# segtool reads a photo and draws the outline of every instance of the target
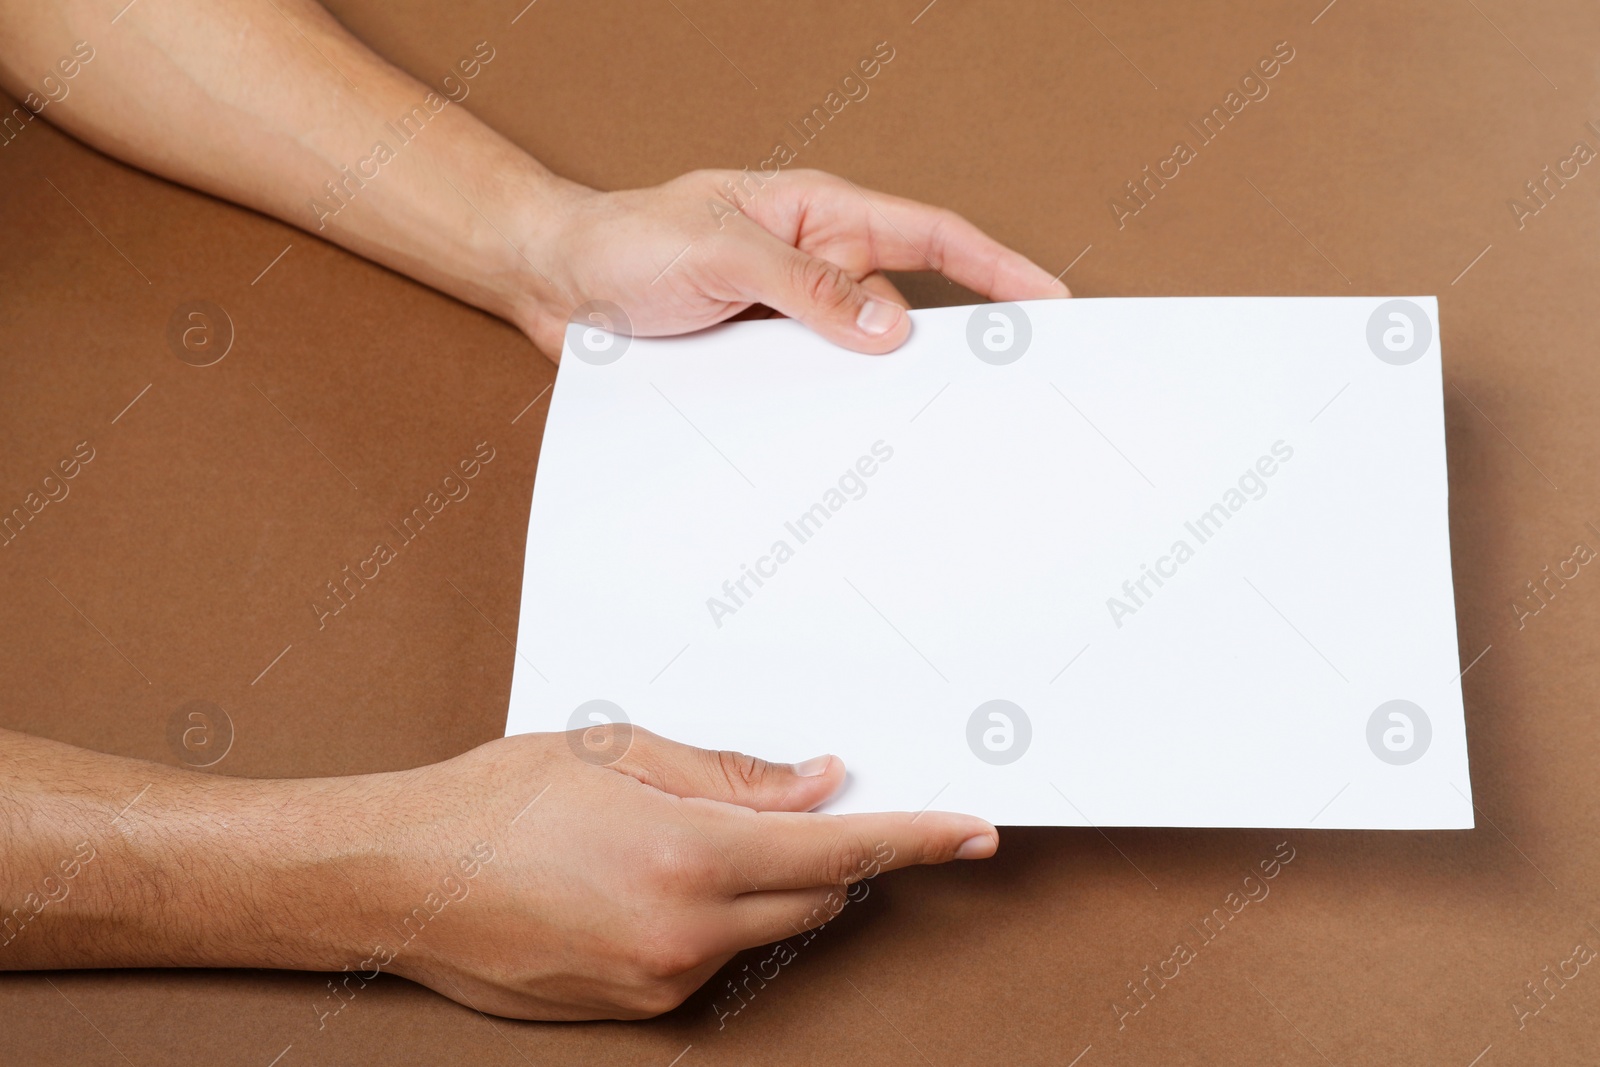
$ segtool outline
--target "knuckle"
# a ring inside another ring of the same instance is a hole
[[[796,276],[794,280],[796,288],[810,304],[824,311],[836,310],[845,306],[852,300],[854,286],[839,267],[824,260],[812,258],[799,259],[794,269]]]
[[[686,173],[679,179],[687,184],[695,186],[718,186],[726,177],[728,172],[723,170],[708,168],[700,168]]]
[[[650,888],[660,894],[676,894],[701,884],[709,867],[709,859],[704,841],[681,831],[667,830],[653,835],[643,860],[642,878]]]
[[[736,751],[724,750],[714,753],[716,767],[729,787],[735,790],[749,789],[763,781],[767,774],[769,765],[767,761]]]
[[[632,964],[640,989],[656,990],[693,970],[705,961],[705,955],[695,943],[679,930],[660,924],[651,924],[640,931],[635,941]]]
[[[628,1006],[642,1017],[653,1017],[670,1011],[682,1004],[692,990],[674,982],[651,982],[634,988]]]
[[[944,250],[955,242],[960,233],[968,224],[964,217],[952,210],[944,208],[936,208],[930,226],[927,254],[936,266],[942,266],[944,259]]]
[[[932,230],[937,237],[948,238],[953,235],[953,231],[965,225],[966,221],[964,217],[952,209],[940,207],[934,209],[932,220]]]
[[[857,841],[847,834],[841,834],[829,843],[823,858],[822,874],[830,886],[841,886],[853,881],[858,877],[858,861],[861,850]]]

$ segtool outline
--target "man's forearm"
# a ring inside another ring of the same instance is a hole
[[[530,329],[539,315],[566,313],[540,249],[566,201],[587,191],[557,177],[438,90],[422,84],[378,58],[311,0],[169,0],[125,6],[125,0],[0,0],[0,83],[28,107],[111,155],[298,225]],[[57,68],[65,56],[77,73],[68,83]]]
[[[0,969],[126,966],[266,966],[336,970],[363,957],[373,928],[391,890],[405,878],[389,846],[401,829],[381,816],[410,781],[406,773],[335,779],[255,780],[215,776],[90,752],[12,732],[0,731]]]

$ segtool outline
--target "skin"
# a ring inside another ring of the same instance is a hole
[[[638,1018],[673,1008],[739,950],[812,929],[843,907],[845,885],[884,869],[993,855],[998,831],[975,817],[936,812],[838,816],[809,813],[844,783],[844,764],[830,755],[796,766],[686,747],[637,729],[600,750],[623,755],[602,766],[590,735],[540,734],[499,739],[439,764],[390,773],[323,779],[247,780],[173,769],[0,730],[0,967],[247,966],[399,974],[488,1013],[539,1019]],[[109,155],[297,225],[515,323],[545,353],[559,353],[572,310],[595,298],[620,304],[638,335],[676,335],[761,305],[797,319],[836,344],[870,355],[893,351],[911,332],[904,301],[881,271],[931,269],[999,301],[1069,295],[1049,274],[950,212],[860,188],[842,178],[798,169],[755,181],[736,172],[697,171],[652,188],[602,193],[558,177],[454,102],[445,106],[335,213],[310,207],[396,120],[434,91],[386,63],[308,0],[165,0],[158,2],[0,0],[0,85],[31,109]],[[81,40],[95,51],[69,81],[59,65]]]

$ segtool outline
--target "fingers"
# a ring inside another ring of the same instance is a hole
[[[855,351],[873,354],[887,353],[906,341],[911,327],[903,302],[890,297],[886,279],[865,284],[857,281],[835,263],[806,254],[756,226],[745,227],[733,248],[730,276],[741,300],[767,304],[785,315],[798,320],[832,342]]]
[[[832,756],[821,756],[796,764],[774,763],[733,751],[701,749],[673,741],[634,727],[632,744],[625,755],[610,767],[658,790],[681,797],[696,797],[725,802],[760,811],[808,811],[832,795],[843,783],[845,771],[842,761]]]
[[[731,820],[722,829],[721,848],[729,861],[723,878],[733,892],[755,888],[765,891],[846,885],[885,871],[912,865],[944,863],[953,859],[979,859],[995,854],[999,833],[990,823],[972,816],[938,812],[831,815],[770,811],[749,818]]]
[[[844,190],[839,196],[867,196],[869,208],[867,215],[877,268],[892,270],[936,270],[958,283],[998,301],[1007,301],[1071,296],[1067,286],[1019,253],[1004,246],[956,213],[907,199],[864,190]]]

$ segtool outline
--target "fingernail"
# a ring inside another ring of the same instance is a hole
[[[957,859],[977,859],[986,858],[993,855],[997,848],[996,838],[986,834],[974,836],[964,841],[954,854]]]
[[[820,776],[826,772],[832,757],[828,755],[814,757],[796,765],[793,769],[798,777],[811,777]]]
[[[880,336],[890,331],[898,322],[903,310],[899,306],[881,301],[870,300],[862,306],[856,321],[858,329],[871,336]]]

